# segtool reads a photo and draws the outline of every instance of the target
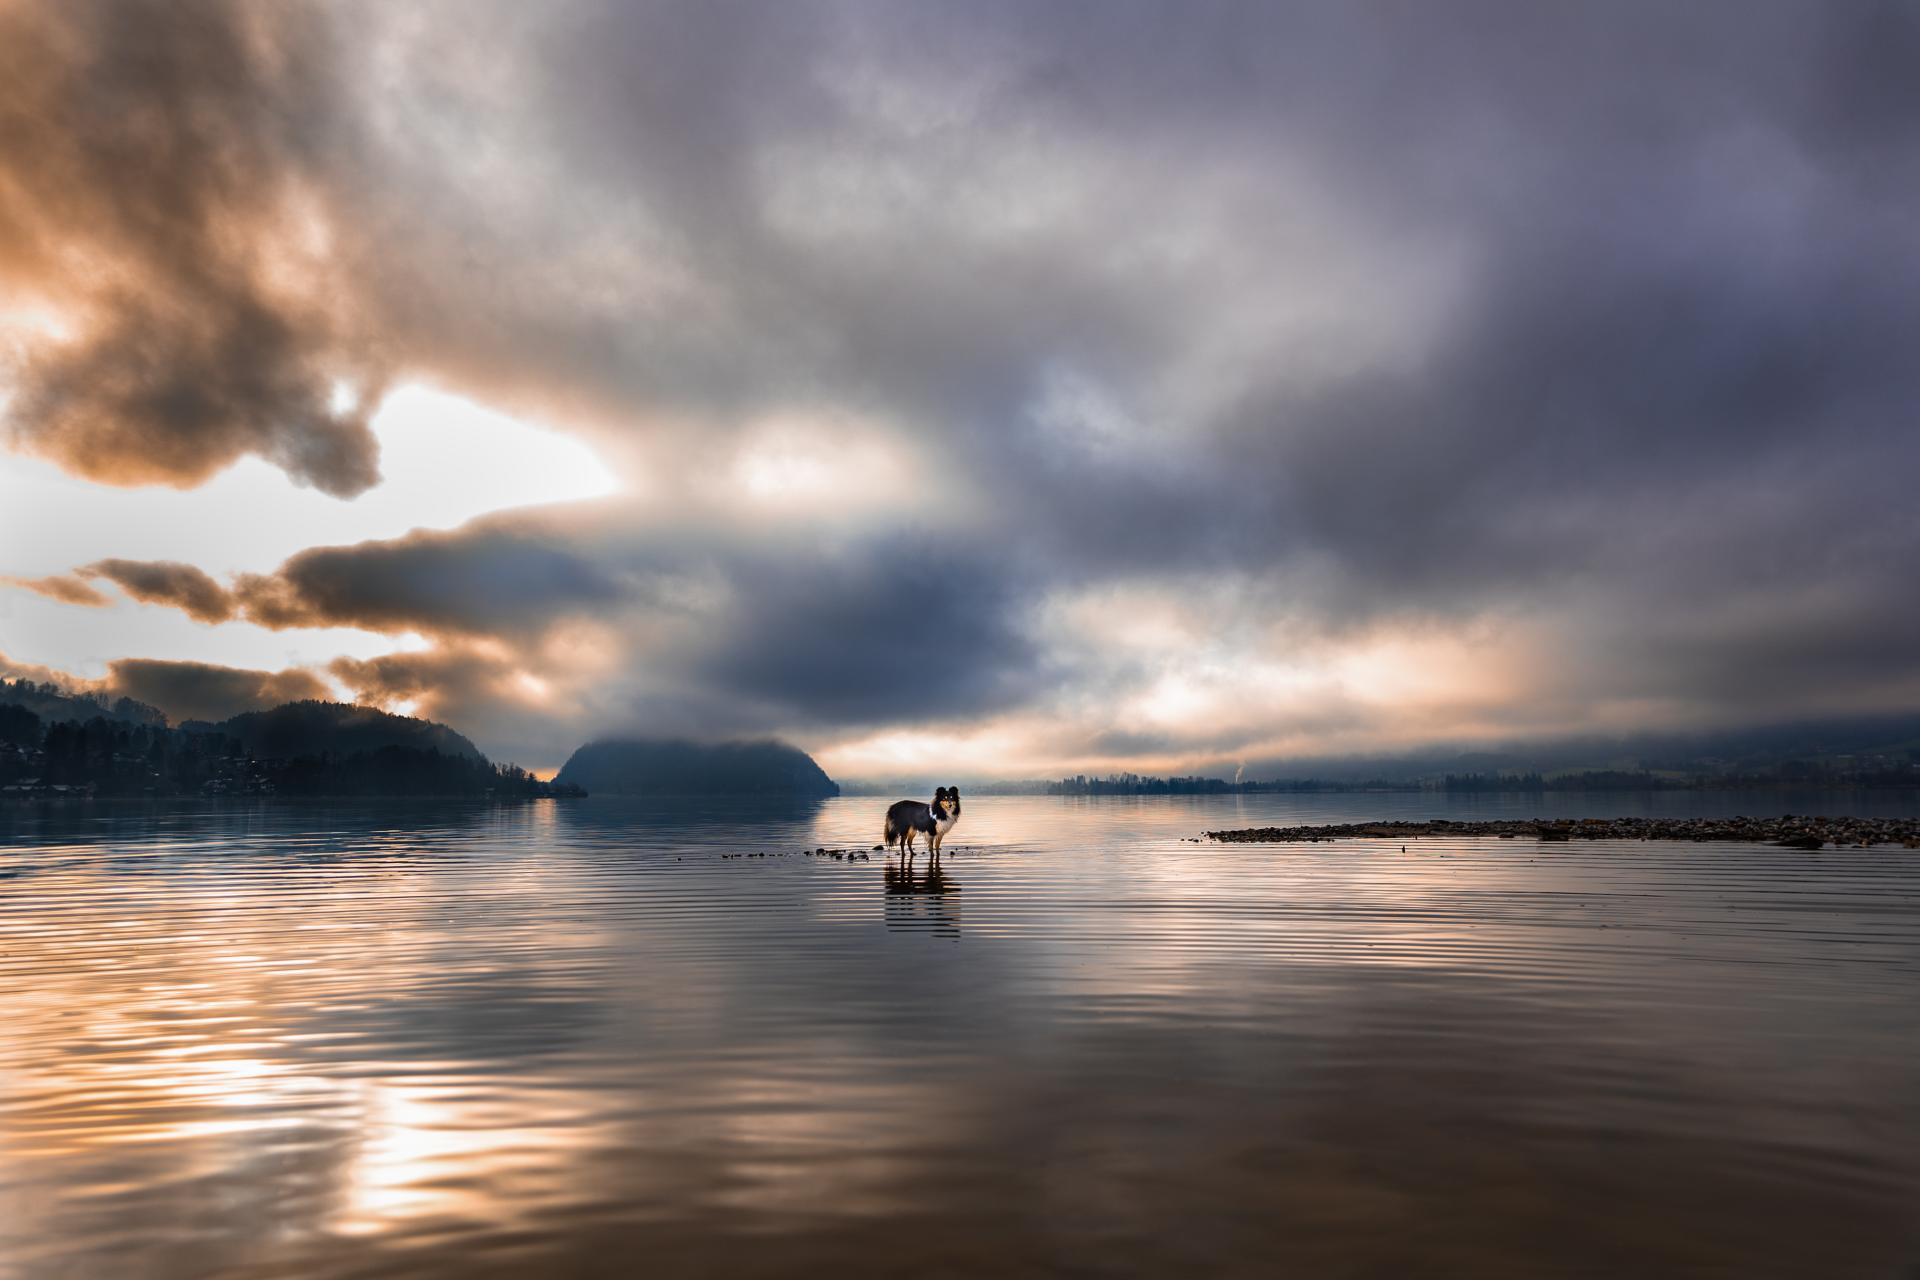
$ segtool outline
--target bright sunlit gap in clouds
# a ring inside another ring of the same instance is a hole
[[[292,482],[277,467],[247,457],[198,490],[111,488],[68,476],[51,464],[19,453],[0,453],[0,575],[28,578],[61,573],[106,557],[183,561],[213,573],[266,572],[302,549],[400,536],[417,527],[450,528],[491,511],[599,498],[620,488],[615,475],[586,444],[432,387],[414,384],[390,392],[370,423],[381,445],[381,484],[345,502]],[[208,628],[165,608],[124,603],[108,609],[74,608],[13,589],[0,591],[0,620],[9,656],[97,677],[110,659],[128,656],[127,630],[137,627],[139,656],[268,668],[323,663],[337,656],[371,657],[405,647],[393,638],[339,630],[272,632],[241,621]]]
[[[841,416],[823,421],[795,415],[762,424],[746,433],[725,479],[727,499],[744,495],[759,513],[819,515],[823,506],[837,511],[871,513],[877,508],[920,502],[921,494],[909,483],[915,465],[910,453],[879,424],[855,422]]]
[[[0,302],[0,350],[5,350],[13,345],[38,339],[64,342],[72,336],[73,326],[68,316],[58,309],[31,299],[13,298]],[[0,385],[0,403],[4,403],[8,388]]]

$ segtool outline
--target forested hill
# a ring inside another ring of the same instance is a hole
[[[441,755],[485,759],[473,742],[443,724],[384,712],[374,707],[312,700],[284,704],[270,710],[243,714],[220,723],[189,722],[181,728],[198,731],[217,731],[237,739],[257,756],[288,757],[329,753],[342,756],[391,746],[438,751]]]
[[[492,765],[468,739],[443,725],[353,705],[310,701],[243,715],[216,725],[197,721],[172,729],[156,711],[150,719],[116,718],[97,700],[34,687],[32,702],[14,699],[12,686],[0,688],[0,793],[14,799],[59,796],[455,796],[520,799],[583,794],[578,788],[546,783],[513,766]]]
[[[21,679],[11,680],[0,679],[0,706],[20,706],[44,722],[79,721],[102,718],[133,724],[166,724],[166,716],[157,708],[128,697],[113,699],[89,693],[69,691],[54,684]]]
[[[677,739],[625,739],[590,742],[577,750],[555,778],[556,782],[576,784],[596,793],[658,796],[753,796],[791,798],[825,798],[839,795],[839,787],[806,752],[776,741],[703,744]]]

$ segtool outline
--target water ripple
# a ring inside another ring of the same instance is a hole
[[[640,1256],[665,1273],[1165,1272],[1894,1274],[1920,1260],[1920,853],[1456,838],[1231,847],[1190,841],[1209,827],[1372,818],[1328,800],[1219,801],[973,800],[936,877],[807,851],[870,851],[881,801],[745,812],[599,801],[506,808],[299,807],[13,810],[0,820],[0,1275],[459,1275],[615,1269]]]

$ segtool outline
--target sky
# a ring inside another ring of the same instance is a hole
[[[786,737],[840,777],[1274,770],[1297,758],[1920,709],[1920,216],[1920,9],[1904,3],[1042,3],[178,3],[0,3],[0,673],[67,680],[202,719],[310,695],[357,700],[450,723],[495,757],[550,771],[587,738],[622,733]]]

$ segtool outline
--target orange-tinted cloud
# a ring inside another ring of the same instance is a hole
[[[0,677],[49,684],[71,692],[93,694],[111,701],[124,696],[157,708],[174,724],[187,720],[220,721],[248,711],[262,710],[301,699],[331,699],[334,695],[329,685],[312,671],[295,667],[275,672],[193,662],[144,659],[123,659],[109,663],[107,677],[89,680],[49,666],[16,662],[0,653]]]
[[[75,570],[80,576],[107,578],[139,602],[177,606],[197,621],[215,623],[227,621],[235,615],[236,607],[232,595],[208,574],[193,566],[178,562],[105,559]]]
[[[109,664],[109,676],[97,687],[111,696],[126,696],[159,708],[175,723],[187,720],[220,721],[245,712],[270,708],[292,700],[333,698],[333,690],[315,674],[300,667],[271,672],[200,663],[141,659],[123,659]]]
[[[0,652],[0,679],[22,680],[75,688],[86,687],[88,682],[72,677],[67,673],[47,665],[19,662]]]
[[[329,665],[329,672],[350,688],[356,700],[385,708],[398,703],[412,704],[415,713],[429,718],[458,717],[462,711],[511,700],[511,683],[519,668],[509,656],[455,643],[424,651],[391,654],[365,660],[341,657]]]
[[[312,199],[316,171],[329,151],[334,58],[328,27],[319,14],[298,4],[264,7],[210,0],[154,8],[77,0],[67,4],[0,4],[0,283],[58,316],[57,332],[37,334],[15,350],[6,428],[14,443],[83,476],[108,483],[194,485],[245,454],[259,455],[325,492],[350,496],[377,481],[376,449],[363,400],[342,410],[334,401],[338,382],[369,389],[378,379],[325,281],[324,212]]]
[[[66,574],[32,578],[10,576],[0,577],[0,582],[36,593],[62,603],[88,607],[106,607],[112,603],[111,599],[77,575]]]
[[[489,755],[544,771],[555,769],[592,729],[612,690],[595,686],[599,672],[568,662],[564,642],[555,651],[517,652],[490,641],[445,640],[430,649],[390,654],[364,660],[341,657],[327,666],[330,674],[349,689],[355,701],[459,726],[462,732],[490,742]]]

